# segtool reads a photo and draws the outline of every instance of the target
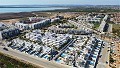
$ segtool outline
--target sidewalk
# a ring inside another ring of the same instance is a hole
[[[49,61],[42,58],[40,58],[30,55],[23,53],[25,52],[20,52],[16,50],[14,50],[10,48],[7,49],[10,51],[7,51],[3,50],[3,47],[0,47],[0,52],[1,52],[8,55],[13,56],[11,57],[16,58],[23,61],[28,62],[41,67],[48,68],[71,68],[69,66],[57,63],[53,61]]]

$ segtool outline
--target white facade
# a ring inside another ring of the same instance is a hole
[[[30,22],[31,21],[36,20],[40,20],[45,18],[42,17],[29,17]]]
[[[0,27],[4,26],[4,25],[1,21],[0,23]]]
[[[39,30],[34,30],[33,32],[29,33],[26,34],[26,38],[31,40],[34,41],[41,41],[42,35],[41,36],[41,31]]]
[[[103,32],[104,30],[104,26],[105,28],[106,22],[104,21],[102,21],[99,27],[98,31]]]
[[[99,27],[98,31],[103,32],[104,32],[105,25],[107,24],[106,21],[108,17],[108,15],[106,15],[103,19]]]
[[[19,22],[15,23],[15,26],[21,29],[21,30],[25,29],[23,30],[33,29],[37,29],[45,26],[55,21],[59,20],[59,18],[56,18],[52,19],[46,19],[35,23],[29,24],[21,23]],[[32,20],[31,17],[30,20]]]
[[[70,36],[66,34],[62,35],[64,34],[59,34],[51,33],[53,34],[49,33],[46,33],[44,37],[42,38],[42,42],[47,45],[50,46],[54,46],[58,48],[66,42],[67,42],[67,41],[69,37]]]
[[[55,18],[51,19],[51,22],[54,22],[60,20],[60,18]]]
[[[41,21],[36,23],[28,24],[21,23],[19,22],[15,23],[15,26],[21,29],[21,30],[26,29],[24,30],[31,29],[35,29],[40,28],[50,23],[50,19],[45,19],[47,20],[43,20]]]
[[[34,32],[28,33],[26,34],[26,38],[33,41],[39,41],[48,46],[54,46],[58,48],[62,45],[67,42],[70,37],[68,37],[72,35],[62,34],[58,34],[46,32],[44,35],[41,35],[41,31],[37,30],[32,31]]]
[[[15,26],[21,29],[21,30],[25,29],[25,30],[29,29],[29,24],[19,23],[20,22],[16,23],[15,22]]]
[[[0,32],[0,39],[5,39],[16,36],[16,35],[20,34],[20,30],[16,28],[7,28],[9,29],[5,29],[1,31]]]
[[[92,22],[100,22],[100,18],[98,18],[95,16],[96,17],[84,16],[80,16],[75,19],[79,19],[79,21],[83,21]]]

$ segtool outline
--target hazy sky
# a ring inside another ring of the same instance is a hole
[[[85,4],[90,5],[120,5],[120,0],[0,0],[0,5],[40,5],[53,4],[72,4],[83,5],[87,5]]]

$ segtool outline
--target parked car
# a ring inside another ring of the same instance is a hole
[[[108,64],[107,60],[106,63],[107,64]]]
[[[9,51],[8,50],[8,49],[4,47],[3,50]]]

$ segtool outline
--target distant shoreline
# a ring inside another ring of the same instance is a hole
[[[21,7],[23,6],[17,7],[19,6],[15,7],[16,6],[12,7],[11,6],[9,7],[1,7],[0,5],[0,14],[7,13],[14,13],[27,12],[34,12],[38,11],[36,12],[47,11],[52,11],[53,10],[54,11],[55,10],[68,9],[67,7],[50,7],[52,6],[48,7],[33,7],[35,6],[31,7]]]
[[[68,8],[66,7],[57,7],[53,6],[55,7],[49,6],[48,6],[44,7],[46,6],[42,7],[38,6],[39,7],[35,6],[31,7],[33,6],[28,7],[30,6],[26,7],[28,6],[21,7],[23,6],[15,6],[17,7],[13,6],[0,6],[0,8]]]
[[[0,14],[7,13],[15,13],[28,12],[28,13],[33,12],[101,12],[102,10],[106,10],[104,11],[102,12],[115,12],[113,11],[118,12],[120,11],[120,8],[119,7],[120,5],[4,5],[0,5]],[[115,8],[117,9],[114,9]]]
[[[82,7],[76,7],[72,6],[74,7],[69,7],[65,8],[67,7],[62,7],[62,9],[55,9],[55,8],[47,10],[47,9],[42,10],[42,8],[38,10],[37,8],[37,10],[33,10],[34,8],[33,9],[29,11],[30,10],[25,11],[13,12],[9,12],[5,13],[7,12],[4,13],[0,12],[0,20],[14,19],[27,17],[36,16],[36,15],[32,13],[37,13],[41,12],[39,13],[46,12],[86,12],[91,13],[92,12],[101,13],[114,12],[120,12],[120,9],[115,8],[117,9],[115,9],[111,7],[110,9],[109,7],[107,8],[104,6],[103,8],[99,7],[87,7],[89,6],[84,7],[80,6]],[[23,11],[25,8],[28,8],[24,6],[24,7]],[[47,14],[43,14],[39,16],[45,15]],[[8,9],[7,9],[8,11],[10,10]],[[18,5],[17,7],[19,7]],[[51,5],[50,7],[52,7]],[[58,8],[57,6],[56,8]],[[18,8],[17,10],[19,10]]]

